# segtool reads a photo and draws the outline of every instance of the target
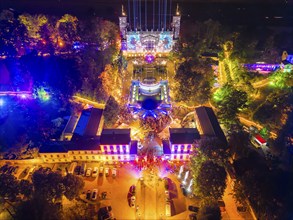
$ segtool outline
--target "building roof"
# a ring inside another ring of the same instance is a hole
[[[42,145],[39,151],[39,153],[66,153],[69,151],[83,151],[87,150],[96,151],[100,150],[99,141],[99,139],[97,138],[88,138],[90,139],[85,139],[72,142],[73,141],[58,141],[48,142]]]
[[[73,132],[75,128],[75,126],[78,120],[78,116],[77,115],[74,115],[70,116],[70,117],[63,132],[64,134],[73,133]]]
[[[225,142],[227,142],[224,134],[214,113],[212,109],[213,108],[203,106],[195,108],[195,116],[198,128],[201,134],[201,135],[210,136],[215,136],[219,138],[221,140]]]
[[[74,131],[74,134],[76,134],[80,136],[96,136],[98,131],[99,126],[101,122],[101,120],[103,113],[103,109],[91,108],[89,109],[83,110],[79,120]]]
[[[170,136],[170,140],[171,144],[193,144],[196,139],[200,139],[200,136],[197,129],[195,128],[169,128]]]
[[[118,145],[125,144],[130,144],[131,139],[130,136],[130,129],[103,129],[103,130],[100,137],[100,144],[103,145],[108,145],[115,144],[113,145],[120,144]]]
[[[45,143],[40,147],[39,152],[40,153],[67,153],[68,151],[66,147],[65,146],[65,142],[53,141],[55,142],[49,142]]]
[[[91,151],[99,151],[100,149],[100,141],[99,137],[94,137],[96,138],[84,138],[76,140],[66,147],[70,151],[86,151],[84,150]]]

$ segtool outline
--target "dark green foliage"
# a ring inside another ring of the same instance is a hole
[[[113,98],[115,97],[110,96],[106,104],[106,106],[104,110],[105,124],[110,127],[113,126],[118,119],[119,109],[119,105],[115,99]]]
[[[202,104],[207,102],[210,96],[213,78],[212,74],[212,70],[210,66],[203,63],[190,61],[186,61],[180,65],[176,74],[175,79],[177,83],[177,87],[176,96],[177,101],[183,101],[189,103],[193,105],[196,104]]]
[[[203,200],[200,207],[197,217],[198,220],[220,220],[221,218],[221,212],[216,200],[210,199],[209,198],[204,200]]]
[[[226,152],[227,148],[227,144],[222,141],[216,137],[203,137],[205,138],[201,138],[199,142],[199,147],[202,153],[208,158],[212,160],[222,162],[226,161],[227,157],[227,153]]]
[[[61,211],[59,207],[59,204],[55,204],[51,203],[42,196],[35,194],[33,198],[30,200],[20,203],[20,204],[16,209],[15,219],[20,220],[56,220],[61,219]]]
[[[215,163],[211,161],[206,161],[204,162],[203,162],[199,171],[199,174],[196,180],[199,190],[204,197],[211,197],[215,199],[219,199],[223,196],[225,188],[226,188],[226,172],[224,168]]]
[[[59,173],[51,172],[47,172],[47,171],[43,169],[38,169],[40,170],[35,171],[33,175],[32,174],[32,179],[34,187],[35,193],[41,195],[45,198],[50,202],[54,202],[56,199],[60,199],[63,194],[65,191],[65,187],[63,183],[63,179],[61,174]]]
[[[16,178],[13,175],[9,174],[2,173],[1,175],[0,173],[0,197],[4,198],[8,198],[10,200],[14,200],[18,194],[19,190],[18,182]]]
[[[223,87],[218,90],[217,91],[214,96],[214,99],[218,107],[219,111],[218,110],[218,115],[222,123],[223,123],[228,129],[231,125],[239,123],[238,122],[237,114],[241,111],[240,110],[246,107],[247,99],[247,93],[243,91],[239,90],[235,88],[231,85],[226,83]]]
[[[19,189],[20,193],[24,195],[25,197],[30,198],[33,194],[33,185],[30,181],[26,180],[21,180],[19,183]]]
[[[78,196],[79,196],[84,186],[84,181],[79,177],[72,174],[68,174],[63,178],[63,182],[65,189],[64,195],[70,200],[72,200]]]

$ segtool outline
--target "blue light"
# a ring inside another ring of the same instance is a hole
[[[4,106],[5,103],[3,99],[0,99],[0,107]]]

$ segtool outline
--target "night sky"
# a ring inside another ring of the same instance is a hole
[[[251,24],[258,23],[272,25],[292,25],[293,21],[293,0],[212,0],[171,0],[175,10],[176,3],[179,3],[181,10],[183,19],[206,20],[210,18],[224,23],[228,23],[232,21],[238,24],[247,23]],[[18,14],[26,12],[33,14],[41,13],[46,14],[56,15],[60,16],[66,13],[72,14],[78,17],[88,17],[97,16],[116,21],[121,11],[121,5],[123,4],[127,9],[127,0],[1,0],[0,6],[0,10],[5,9],[13,9]],[[280,18],[273,18],[275,17],[282,17]]]

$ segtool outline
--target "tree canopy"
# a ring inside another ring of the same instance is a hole
[[[199,171],[199,174],[196,179],[197,185],[199,189],[199,190],[204,197],[211,197],[215,199],[219,199],[223,196],[225,188],[226,188],[226,172],[224,168],[215,163],[211,161],[206,161],[202,163],[202,164]]]

